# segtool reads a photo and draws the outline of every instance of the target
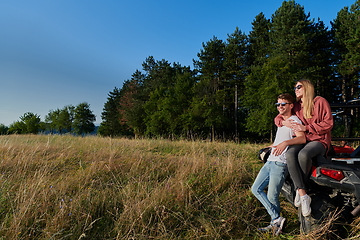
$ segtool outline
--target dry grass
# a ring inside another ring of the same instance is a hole
[[[258,227],[266,225],[269,220],[265,210],[253,196],[249,189],[261,165],[255,155],[261,145],[249,144],[221,143],[155,140],[138,140],[48,135],[27,136],[13,135],[0,137],[0,180],[1,184],[0,207],[0,239],[269,239],[306,239],[299,234],[296,211],[289,203],[282,201],[283,211],[288,220],[287,233],[277,237],[259,234],[254,230]]]

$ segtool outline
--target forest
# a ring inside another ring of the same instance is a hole
[[[310,18],[310,14],[304,11],[304,7],[294,1],[284,1],[280,7],[272,14],[271,19],[266,19],[263,13],[259,13],[252,22],[252,29],[247,36],[238,28],[224,40],[215,37],[202,44],[202,48],[193,61],[194,68],[176,63],[170,63],[166,60],[157,60],[150,56],[142,63],[142,70],[136,70],[128,81],[127,79],[121,88],[115,87],[109,94],[102,113],[103,121],[99,128],[99,134],[106,136],[122,136],[127,135],[152,137],[196,139],[220,139],[241,141],[263,137],[270,137],[274,129],[273,119],[276,113],[274,103],[278,95],[285,92],[293,93],[293,87],[296,80],[309,79],[314,83],[317,95],[325,97],[330,103],[343,102],[359,98],[360,48],[360,1],[356,1],[351,7],[345,7],[338,12],[330,27],[326,27],[323,21]]]
[[[359,98],[360,60],[360,0],[355,1],[350,7],[343,7],[328,27],[319,19],[310,18],[310,13],[306,13],[302,5],[291,0],[284,1],[268,20],[263,13],[259,13],[252,22],[252,29],[247,35],[236,27],[233,33],[227,34],[227,40],[221,40],[215,36],[202,44],[202,48],[193,61],[193,66],[183,66],[179,63],[171,63],[164,59],[158,60],[151,56],[147,57],[142,64],[121,87],[116,87],[109,92],[101,114],[102,120],[97,133],[102,136],[156,137],[175,139],[190,139],[233,140],[237,142],[245,140],[270,139],[275,129],[273,119],[277,112],[274,103],[278,95],[285,92],[293,93],[293,87],[296,80],[309,79],[314,83],[317,95],[325,97],[330,103],[345,102]],[[78,123],[74,123],[73,106],[51,111],[42,125],[38,122],[38,129],[60,133],[74,132],[80,134],[88,133],[94,130],[94,116],[87,105],[82,108],[86,113]],[[28,133],[22,123],[33,124],[28,118],[29,114],[23,116],[26,121],[16,122],[8,128],[0,125],[0,133]],[[359,133],[359,123],[355,123],[356,129]],[[79,126],[88,126],[85,130]],[[31,115],[37,119],[36,113]]]

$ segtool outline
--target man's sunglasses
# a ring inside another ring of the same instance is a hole
[[[298,90],[302,88],[302,85],[296,85],[298,86],[294,87],[294,91]]]
[[[276,107],[279,107],[281,104],[281,106],[285,106],[286,104],[290,104],[292,103],[287,103],[283,102],[281,103],[275,103]]]

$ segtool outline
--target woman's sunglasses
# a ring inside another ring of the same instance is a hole
[[[294,91],[298,90],[302,88],[302,85],[296,85],[298,86],[294,87]]]

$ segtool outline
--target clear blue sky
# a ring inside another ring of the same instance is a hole
[[[71,104],[75,106],[82,102],[87,102],[97,118],[96,124],[101,123],[101,113],[108,93],[116,87],[121,88],[124,80],[130,79],[136,69],[142,70],[141,64],[149,56],[153,56],[157,60],[165,59],[171,63],[177,62],[185,66],[192,66],[192,60],[197,58],[197,54],[202,48],[202,43],[208,41],[214,36],[224,41],[237,27],[247,34],[251,29],[251,22],[262,11],[268,19],[281,5],[283,0],[224,0],[220,1],[208,0],[125,0],[0,0],[0,123],[8,126],[25,113],[30,112],[40,115],[42,120],[51,111]],[[337,13],[345,6],[350,6],[356,0],[296,0],[312,18],[319,18],[329,26],[330,21],[336,18]]]

